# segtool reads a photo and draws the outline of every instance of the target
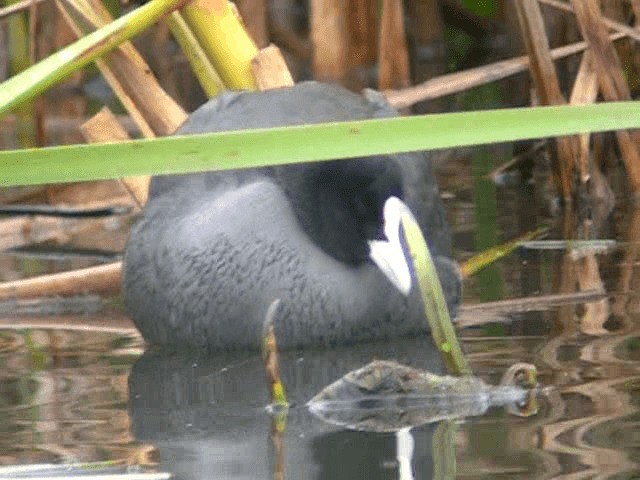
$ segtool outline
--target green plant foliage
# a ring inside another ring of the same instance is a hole
[[[495,17],[497,10],[497,5],[495,0],[463,0],[463,4],[467,9],[476,14],[487,17]]]
[[[181,173],[274,165],[433,149],[511,141],[588,132],[640,128],[640,101],[587,105],[521,108],[367,120],[269,129],[226,132],[184,137],[179,136],[104,144],[67,146],[0,152],[0,186],[52,183],[114,178],[137,175]]]
[[[410,214],[402,213],[401,218],[402,229],[409,251],[413,269],[416,273],[417,282],[423,303],[426,320],[429,325],[435,346],[440,352],[449,372],[455,375],[471,375],[472,371],[465,357],[456,335],[448,310],[441,284],[427,244],[417,223]]]
[[[0,85],[0,117],[21,103],[38,95],[65,78],[69,74],[80,69],[97,58],[114,49],[120,44],[136,35],[149,26],[156,22],[165,15],[180,6],[180,0],[154,0],[98,30],[84,37],[11,78]]]

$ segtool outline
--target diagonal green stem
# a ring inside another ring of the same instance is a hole
[[[80,69],[97,58],[114,49],[124,41],[128,40],[159,20],[163,16],[183,5],[184,0],[152,0],[152,1],[96,31],[82,38],[13,77],[0,85],[0,117],[22,102],[40,94],[70,74]]]
[[[418,225],[411,215],[404,212],[401,216],[401,222],[404,235],[409,251],[425,310],[425,315],[429,324],[435,345],[441,353],[450,372],[459,375],[471,375],[472,371],[459,344],[448,310],[441,284],[434,264],[426,242]]]
[[[189,62],[192,70],[196,76],[207,97],[211,98],[222,92],[225,88],[218,74],[211,63],[202,47],[188,26],[180,12],[172,12],[166,20],[172,34],[181,48]]]

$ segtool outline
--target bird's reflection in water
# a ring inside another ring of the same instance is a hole
[[[243,353],[204,357],[147,352],[134,366],[129,379],[130,409],[133,433],[138,440],[152,443],[158,449],[161,468],[185,479],[216,478],[250,479],[274,478],[278,460],[271,438],[270,418],[265,409],[269,399],[262,362],[259,355]],[[344,430],[327,424],[313,417],[305,406],[306,402],[322,389],[351,370],[358,368],[376,358],[392,358],[409,365],[442,373],[440,358],[427,339],[421,339],[352,346],[344,349],[286,352],[280,354],[281,373],[292,405],[282,435],[282,466],[285,478],[376,479],[400,478],[400,473],[412,472],[416,478],[429,478],[433,471],[431,439],[436,425],[425,425],[404,433],[370,433]],[[411,454],[411,436],[415,446]]]

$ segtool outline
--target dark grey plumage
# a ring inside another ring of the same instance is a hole
[[[313,344],[332,345],[423,332],[426,327],[417,293],[404,298],[368,258],[368,242],[381,232],[382,205],[390,195],[400,196],[414,213],[432,248],[449,303],[453,308],[460,299],[460,282],[455,266],[448,258],[450,241],[444,214],[429,161],[424,154],[415,153],[344,161],[154,178],[143,218],[134,226],[126,249],[123,286],[126,306],[145,339],[161,345],[200,346],[212,349],[259,348],[264,315],[273,299],[282,299],[274,325],[281,348]],[[177,133],[182,134],[302,124],[392,116],[396,114],[375,92],[363,97],[333,86],[310,82],[290,88],[256,93],[226,93],[195,111]]]

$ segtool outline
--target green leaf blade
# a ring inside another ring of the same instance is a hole
[[[69,182],[155,174],[169,174],[256,167],[294,163],[465,146],[552,136],[640,127],[640,101],[589,105],[542,107],[440,114],[252,130],[216,133],[183,137],[179,136],[104,144],[66,146],[0,152],[0,186],[6,186]]]

